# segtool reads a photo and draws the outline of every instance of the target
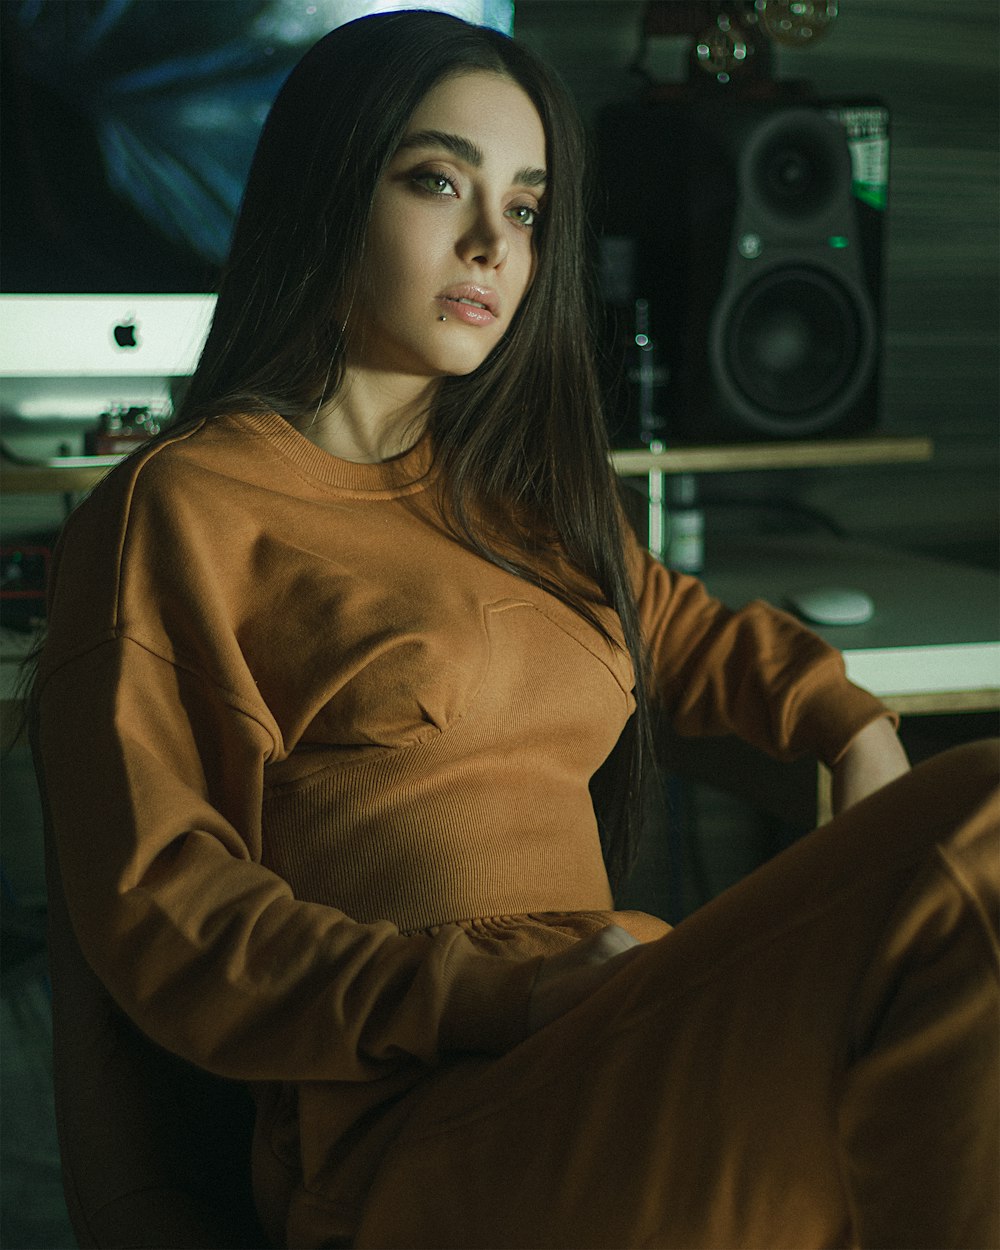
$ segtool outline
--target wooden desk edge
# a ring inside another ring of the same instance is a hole
[[[983,688],[911,693],[879,696],[888,708],[902,715],[926,715],[968,712],[991,712],[1000,709],[1000,687],[984,687]]]

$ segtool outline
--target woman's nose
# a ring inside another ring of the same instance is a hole
[[[502,222],[495,220],[491,214],[480,211],[459,243],[459,252],[467,263],[478,264],[487,268],[497,268],[502,265],[508,254],[509,245],[503,229]]]

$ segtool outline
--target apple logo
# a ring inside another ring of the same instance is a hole
[[[117,346],[122,349],[134,349],[138,348],[137,327],[134,321],[128,318],[113,327],[113,337]]]

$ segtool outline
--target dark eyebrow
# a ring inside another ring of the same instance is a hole
[[[472,141],[462,136],[435,130],[422,130],[405,135],[397,150],[403,150],[412,148],[431,147],[443,148],[467,164],[475,168],[481,167],[483,163],[483,153]]]
[[[415,148],[432,147],[442,148],[473,168],[481,168],[484,159],[481,149],[466,137],[436,130],[423,130],[406,135],[400,143],[397,151]],[[515,184],[533,188],[545,186],[547,179],[546,170],[538,168],[524,168],[516,172],[513,180]]]
[[[547,182],[547,171],[540,168],[525,168],[516,172],[513,180],[515,184],[532,188],[546,187]]]

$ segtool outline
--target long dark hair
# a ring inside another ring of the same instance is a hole
[[[213,326],[174,427],[226,411],[271,409],[294,422],[304,420],[335,395],[343,379],[345,342],[335,309],[349,306],[363,257],[374,192],[417,104],[441,79],[470,69],[499,73],[516,82],[536,105],[546,135],[548,182],[544,218],[536,229],[537,265],[534,279],[504,340],[474,373],[443,380],[428,420],[449,508],[460,538],[488,560],[549,589],[611,639],[600,613],[601,604],[615,609],[635,671],[637,709],[615,758],[622,760],[615,790],[624,799],[615,811],[599,811],[606,863],[613,882],[620,881],[634,856],[644,772],[652,754],[645,665],[635,603],[624,556],[624,528],[593,363],[590,289],[585,261],[584,140],[572,102],[550,72],[527,50],[499,33],[436,12],[414,11],[367,16],[334,30],[310,50],[288,78],[267,118],[255,156],[221,283]],[[596,589],[594,596],[541,569],[536,553],[554,543]]]

